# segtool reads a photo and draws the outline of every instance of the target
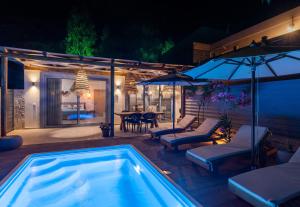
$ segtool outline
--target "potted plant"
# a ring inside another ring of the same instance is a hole
[[[232,122],[230,117],[229,116],[229,112],[233,110],[238,107],[244,107],[248,105],[251,101],[250,97],[249,96],[249,90],[245,89],[242,90],[239,95],[235,94],[233,94],[230,90],[229,86],[227,86],[223,83],[218,83],[215,88],[215,92],[214,93],[211,97],[211,101],[219,104],[217,106],[219,109],[221,126],[220,130],[222,133],[222,137],[224,137],[225,141],[230,142],[231,138],[232,128]]]
[[[109,123],[102,123],[101,121],[100,126],[101,131],[102,129],[102,136],[105,137],[109,137],[110,136],[110,132],[111,126]]]
[[[228,115],[228,114],[224,113],[226,114],[222,114],[219,119],[220,119],[220,123],[221,125],[220,129],[226,142],[230,142],[231,138],[232,123],[231,119]]]

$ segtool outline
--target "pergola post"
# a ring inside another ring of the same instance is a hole
[[[146,103],[145,99],[146,95],[146,89],[144,84],[143,87],[143,98],[142,96],[143,100],[143,111],[146,111],[146,105],[145,107]]]
[[[173,92],[172,101],[173,101],[172,108],[172,128],[175,129],[175,116],[176,118],[175,113],[175,107],[176,101],[175,97],[176,99],[175,94],[175,88],[176,90],[175,86],[175,82],[173,82]]]
[[[162,98],[161,84],[160,86],[159,84],[159,98],[158,111],[161,112]]]
[[[114,84],[115,80],[114,82],[115,76],[114,78],[115,72],[114,63],[114,59],[111,60],[110,75],[110,83],[111,93],[110,110],[111,114],[110,117],[111,121],[110,119],[111,129],[110,136],[113,137],[114,137],[114,92],[115,94],[114,89]]]
[[[254,169],[256,168],[256,156],[255,141],[256,137],[255,133],[256,121],[256,87],[255,83],[256,77],[256,65],[255,67],[254,62],[253,60],[253,65],[251,71],[251,99],[252,103],[251,112],[252,113],[251,120],[251,168]]]
[[[6,111],[7,105],[7,83],[8,65],[8,58],[6,55],[2,55],[1,60],[1,136],[6,136],[7,115]]]

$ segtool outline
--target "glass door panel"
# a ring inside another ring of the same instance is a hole
[[[92,124],[96,123],[105,122],[107,117],[107,102],[106,85],[106,81],[100,80],[89,80],[89,90],[79,96],[71,89],[74,83],[74,79],[47,78],[47,104],[46,102],[47,109],[47,116],[46,120],[47,122],[47,126],[71,125],[86,124]]]

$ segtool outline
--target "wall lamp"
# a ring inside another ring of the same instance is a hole
[[[32,86],[36,86],[37,84],[37,82],[33,81],[31,83]]]

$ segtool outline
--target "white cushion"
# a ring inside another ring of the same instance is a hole
[[[235,176],[229,179],[229,186],[232,191],[236,194],[245,199],[254,205],[259,206],[274,206],[282,203],[290,199],[300,195],[300,165],[297,163],[287,163],[279,165],[263,168],[255,170]]]
[[[220,120],[218,119],[210,118],[206,118],[202,124],[201,122],[201,125],[197,128],[194,130],[196,131],[200,134],[208,134],[217,127],[217,126],[220,122]]]
[[[232,147],[224,145],[211,145],[207,146],[204,146],[191,149],[187,151],[187,155],[192,156],[197,159],[202,160],[200,161],[206,162],[216,160],[221,158],[230,156],[235,154],[242,153],[249,151],[249,149],[248,148]]]
[[[239,129],[236,134],[232,139],[228,146],[236,146],[247,147],[251,148],[251,126],[249,125],[242,125]],[[259,126],[256,126],[255,129],[255,145],[257,146],[266,135],[268,132],[268,128]]]
[[[189,127],[194,121],[196,118],[195,116],[189,115],[185,115],[179,122],[177,125],[177,127],[179,127],[185,129]]]
[[[298,149],[290,159],[289,162],[292,163],[299,163],[300,165],[300,146]]]
[[[161,136],[161,140],[163,140],[170,143],[177,141],[181,139],[185,139],[191,137],[197,136],[201,136],[202,135],[195,131],[189,131],[191,132],[187,132],[175,133]]]

